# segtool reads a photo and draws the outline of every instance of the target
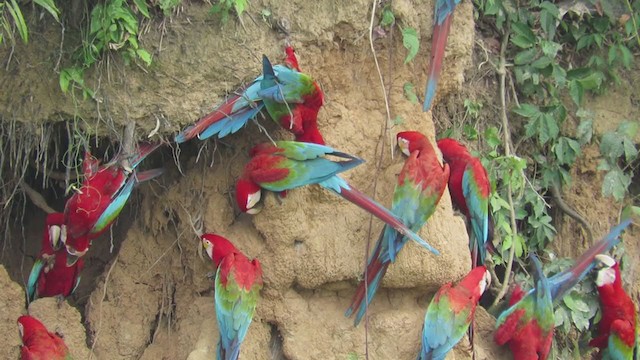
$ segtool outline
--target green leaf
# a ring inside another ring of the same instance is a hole
[[[514,64],[518,65],[522,65],[530,63],[534,60],[537,53],[537,51],[534,47],[534,49],[530,49],[522,51],[516,54],[514,58]]]
[[[243,12],[244,12],[248,5],[248,1],[246,0],[235,0],[234,5],[235,10],[239,17],[240,16],[241,16]]]
[[[624,154],[624,148],[622,140],[616,132],[607,132],[602,136],[600,146],[600,154],[614,161]]]
[[[553,60],[546,56],[542,56],[533,62],[531,65],[532,66],[535,68],[539,69],[543,69],[547,67],[552,64]]]
[[[582,103],[584,95],[584,89],[582,85],[579,81],[575,80],[571,80],[569,83],[569,89],[570,95],[572,99],[577,106],[580,106]]]
[[[14,21],[16,27],[21,38],[25,44],[28,43],[28,28],[23,17],[21,10],[19,6],[15,0],[11,0],[11,2],[7,8],[10,14]]]
[[[510,41],[515,45],[523,49],[527,49],[533,47],[535,44],[535,42],[530,42],[530,40],[528,37],[521,35],[515,35],[510,38]]]
[[[520,22],[513,22],[511,25],[513,30],[516,35],[516,36],[520,36],[524,38],[524,41],[531,44],[535,44],[536,42],[536,37],[534,33],[528,25],[524,23]]]
[[[51,14],[58,23],[59,21],[59,17],[60,11],[55,4],[56,3],[52,0],[34,0],[34,4],[35,3],[43,8]]]
[[[636,135],[640,126],[638,122],[627,121],[623,121],[619,126],[617,130],[619,132],[630,139],[633,139]]]
[[[382,12],[382,18],[379,26],[386,27],[393,25],[396,21],[395,16],[389,4],[386,4]]]
[[[413,84],[409,82],[406,82],[403,86],[404,94],[405,98],[414,104],[418,104],[419,102],[418,98],[415,92],[415,88]]]
[[[484,133],[484,140],[486,141],[490,148],[494,149],[501,145],[502,141],[499,135],[498,129],[494,126],[491,127],[487,128]]]
[[[150,18],[148,6],[146,2],[146,0],[133,0],[133,1],[137,8],[144,17],[149,18]]]
[[[582,120],[578,126],[577,129],[577,136],[581,145],[584,145],[590,143],[592,138],[593,130],[593,120],[589,119],[587,120]]]
[[[542,10],[540,12],[540,21],[542,29],[544,30],[547,36],[547,39],[551,39],[555,36],[556,24],[556,20],[559,14],[558,8],[553,4],[545,0],[541,5]]]
[[[513,112],[523,117],[531,119],[535,119],[541,116],[541,113],[538,107],[534,105],[526,103],[520,105],[520,107],[514,109]]]
[[[614,199],[618,201],[622,201],[626,195],[628,186],[631,184],[631,177],[626,174],[619,168],[614,168],[605,175],[602,186],[602,193],[605,197],[609,196],[613,196]]]
[[[417,33],[415,29],[409,27],[402,29],[403,42],[403,46],[409,51],[405,59],[404,63],[406,64],[413,60],[417,54],[419,49],[419,41]]]
[[[478,138],[478,132],[473,125],[469,124],[465,124],[463,127],[463,133],[464,137],[468,140],[477,140]]]
[[[570,165],[574,163],[576,158],[581,153],[580,144],[575,140],[564,136],[559,138],[557,143],[555,144],[554,149],[555,154],[561,165]]]
[[[404,123],[405,122],[403,118],[402,117],[398,115],[399,116],[396,116],[393,120],[394,125],[400,125]]]
[[[137,49],[136,51],[136,55],[147,65],[145,66],[150,66],[152,61],[152,58],[150,54],[144,49]]]

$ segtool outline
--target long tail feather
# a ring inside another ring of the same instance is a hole
[[[135,176],[136,183],[139,184],[139,183],[151,180],[163,174],[165,169],[163,168],[158,168],[156,169],[148,170],[140,172],[136,172],[133,176]]]
[[[452,18],[452,14],[449,14],[441,24],[434,26],[431,51],[431,57],[428,74],[428,78],[425,91],[425,99],[423,105],[423,111],[426,112],[430,110],[435,95],[443,60]]]
[[[440,255],[439,251],[437,250],[425,241],[418,235],[407,227],[401,220],[387,209],[355,188],[347,184],[345,180],[340,189],[330,188],[347,200],[367,211],[395,229],[398,232],[414,241],[418,244],[436,255]],[[322,186],[326,186],[321,183]]]
[[[148,143],[143,143],[138,146],[137,152],[133,158],[130,163],[133,168],[137,167],[145,158],[156,150],[164,144],[163,142],[159,141],[158,142]]]
[[[31,302],[36,299],[37,291],[37,282],[44,265],[44,261],[38,257],[34,263],[28,279],[27,286],[27,293],[28,301]]]
[[[592,270],[595,265],[593,260],[596,255],[606,252],[620,241],[619,237],[622,231],[632,222],[629,218],[616,226],[601,240],[595,244],[578,258],[574,266],[567,270],[555,275],[549,279],[551,284],[551,293],[554,301],[563,297],[565,293],[584,277],[588,272]]]
[[[352,303],[345,313],[345,317],[350,317],[355,311],[356,315],[354,322],[355,327],[360,323],[366,312],[366,308],[371,302],[378,289],[390,263],[389,261],[383,261],[381,256],[382,244],[382,234],[381,234],[373,254],[372,254],[367,265],[367,270],[363,276],[366,276],[359,284],[355,294],[352,299]],[[365,299],[366,294],[366,304],[364,303]]]

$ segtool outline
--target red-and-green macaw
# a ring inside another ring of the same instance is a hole
[[[455,287],[450,283],[443,285],[435,295],[428,307],[425,317],[422,340],[422,345],[418,360],[444,360],[448,352],[460,341],[471,324],[479,299],[490,284],[491,276],[484,266],[480,266],[471,270]]]
[[[430,110],[434,98],[436,94],[436,89],[440,74],[452,18],[456,5],[460,3],[460,0],[436,0],[434,14],[434,25],[432,38],[431,55],[425,92],[425,99],[423,105],[423,111],[426,112]]]
[[[108,230],[123,208],[130,196],[135,184],[157,177],[162,174],[163,169],[156,169],[136,173],[135,168],[150,154],[162,145],[162,142],[140,144],[137,151],[129,161],[131,168],[126,170],[121,164],[125,156],[119,155],[110,163],[100,166],[98,161],[87,152],[83,163],[84,179],[81,187],[65,204],[64,214],[67,231],[66,247],[69,254],[68,261],[71,264],[86,253],[90,245],[90,241],[96,238]]]
[[[213,234],[203,234],[201,237],[203,246],[216,267],[215,284],[215,305],[217,321],[220,335],[220,340],[218,344],[218,360],[233,360],[238,359],[241,344],[246,335],[252,320],[260,293],[263,286],[261,263],[256,259],[250,260],[243,254],[228,240],[223,237]]]
[[[69,266],[67,264],[67,252],[64,246],[67,236],[66,226],[64,223],[64,215],[61,213],[52,213],[47,215],[45,223],[45,229],[42,240],[41,250],[33,265],[27,284],[27,295],[29,303],[37,298],[58,296],[67,297],[74,291],[80,281],[80,273],[84,265],[82,259]]]
[[[280,193],[299,187],[312,184],[317,184],[332,191],[387,223],[392,228],[438,255],[437,251],[422,239],[397,216],[347,183],[344,179],[340,178],[337,174],[361,164],[363,160],[351,155],[337,151],[328,146],[310,143],[291,141],[278,141],[274,143],[265,143],[257,145],[250,151],[251,160],[247,164],[241,177],[236,184],[236,200],[241,211],[253,214],[259,212],[260,208],[256,207],[261,198],[262,189]],[[344,159],[347,161],[333,161],[324,157],[328,155]]]
[[[240,90],[208,115],[179,133],[175,138],[176,143],[182,143],[196,137],[202,140],[215,135],[220,138],[238,131],[264,107],[274,121],[298,137],[308,138],[313,133],[314,138],[318,136],[316,121],[318,112],[324,102],[324,96],[318,84],[308,75],[300,72],[293,48],[287,47],[286,51],[287,55],[286,66],[280,65],[272,66],[267,57],[263,55],[263,74],[253,80],[251,84]]]
[[[398,145],[403,153],[408,157],[399,175],[392,202],[392,213],[400,219],[412,232],[418,232],[429,218],[435,211],[446,186],[449,175],[449,165],[441,165],[431,144],[427,138],[419,132],[408,131],[397,133],[397,139]],[[365,313],[366,309],[371,302],[390,264],[395,261],[397,254],[408,240],[406,236],[390,226],[384,227],[374,250],[368,261],[366,272],[355,293],[351,305],[345,314],[347,317],[356,312],[354,323],[358,325]]]
[[[534,288],[530,290],[518,301],[502,313],[497,320],[496,325],[497,329],[494,335],[495,342],[500,346],[508,343],[515,360],[547,359],[551,347],[555,323],[553,304],[558,301],[595,266],[595,256],[608,250],[618,243],[620,234],[631,222],[627,220],[613,228],[607,236],[595,244],[578,259],[573,267],[557,274],[548,279],[544,275],[537,257],[533,256],[535,284]],[[518,300],[512,296],[512,301]]]
[[[19,317],[17,321],[20,335],[22,340],[21,355],[21,360],[72,360],[72,357],[64,341],[57,334],[49,332],[40,321],[33,317],[24,315]]]
[[[491,221],[489,205],[491,187],[487,173],[480,160],[470,154],[464,145],[451,138],[445,138],[438,141],[437,144],[443,155],[444,160],[450,167],[450,175],[448,183],[449,192],[454,203],[467,218],[469,237],[469,246],[471,251],[472,267],[476,267],[478,263],[484,264],[486,256],[486,249],[491,246],[490,238],[491,226]]]
[[[602,318],[598,324],[597,336],[590,341],[589,345],[600,349],[600,358],[614,360],[629,360],[634,359],[634,351],[639,352],[637,335],[638,327],[638,317],[634,302],[624,289],[622,283],[619,265],[614,259],[601,253],[595,257],[602,266],[597,273],[596,283],[601,303]]]

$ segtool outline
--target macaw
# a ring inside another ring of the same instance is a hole
[[[277,192],[282,192],[306,185],[317,184],[335,193],[379,218],[401,234],[408,237],[438,256],[439,252],[417,235],[414,230],[408,228],[400,218],[350,185],[336,174],[350,169],[361,164],[363,160],[351,155],[337,151],[330,147],[317,144],[292,141],[280,141],[273,143],[265,143],[256,145],[250,152],[251,160],[247,164],[241,177],[236,184],[236,201],[241,211],[253,214],[259,213],[260,208],[256,207],[261,198],[261,189]],[[348,160],[344,161],[333,161],[323,157],[329,155]]]
[[[67,236],[64,221],[64,215],[61,213],[52,213],[47,215],[46,220],[46,226],[42,240],[41,250],[33,265],[27,284],[27,293],[28,301],[31,302],[40,297],[49,297],[56,296],[67,297],[74,291],[80,281],[80,272],[84,265],[81,258],[73,265],[67,267],[67,252],[64,246]]]
[[[69,350],[61,337],[54,333],[49,332],[40,321],[33,317],[24,315],[19,317],[17,321],[22,342],[21,355],[21,360],[73,360]]]
[[[241,344],[246,335],[254,314],[260,291],[263,286],[261,263],[256,259],[250,260],[243,254],[228,240],[223,237],[212,234],[203,234],[201,238],[203,246],[216,267],[215,284],[215,305],[217,321],[220,334],[220,339],[217,350],[219,360],[233,360],[238,359]]]
[[[92,240],[108,230],[123,208],[131,194],[134,186],[138,183],[152,179],[162,174],[164,169],[155,169],[136,173],[135,168],[150,154],[163,144],[160,142],[140,144],[137,152],[130,161],[131,169],[125,169],[121,164],[124,158],[123,154],[116,156],[114,160],[100,167],[99,162],[86,152],[83,164],[84,180],[81,187],[65,204],[64,214],[67,231],[66,247],[69,254],[68,263],[71,264],[86,253]]]
[[[595,257],[603,267],[597,271],[596,283],[601,303],[602,317],[598,325],[598,336],[590,341],[589,346],[600,348],[600,359],[629,360],[634,358],[634,349],[639,350],[636,336],[638,329],[638,318],[634,302],[622,286],[621,275],[619,264],[612,258],[601,253]]]
[[[182,143],[196,137],[202,140],[216,135],[219,139],[238,131],[264,107],[275,122],[297,136],[302,136],[307,133],[306,137],[310,137],[310,132],[317,130],[317,114],[324,102],[324,96],[318,84],[308,75],[300,72],[293,48],[287,47],[286,51],[287,55],[286,66],[280,65],[272,66],[268,58],[263,55],[263,74],[256,78],[246,87],[241,89],[213,111],[193,125],[186,128],[175,137],[176,143]]]
[[[428,79],[425,91],[425,99],[423,105],[423,111],[426,112],[430,110],[434,98],[436,94],[436,89],[440,74],[453,14],[455,8],[460,2],[460,0],[435,0],[434,25],[432,37],[431,56],[428,73]]]
[[[542,272],[541,266],[537,257],[533,256],[535,287],[522,296],[517,294],[512,295],[512,302],[521,296],[522,298],[502,313],[496,321],[497,330],[494,335],[495,342],[500,346],[508,343],[515,360],[528,359],[547,359],[550,350],[555,325],[553,304],[558,301],[595,266],[595,256],[608,250],[618,243],[620,233],[629,225],[630,221],[626,220],[612,229],[606,236],[581,255],[572,268],[559,273],[547,279]]]
[[[417,360],[444,360],[448,352],[461,340],[471,323],[479,300],[491,281],[491,276],[484,266],[480,266],[471,270],[460,282],[457,286],[453,287],[451,282],[442,286],[435,295],[427,309],[424,323],[421,350]]]
[[[408,156],[398,178],[394,193],[391,212],[400,219],[412,232],[418,232],[429,218],[435,211],[446,187],[449,174],[449,166],[440,164],[432,145],[423,134],[413,131],[397,133],[397,143],[403,153]],[[345,312],[345,316],[349,317],[356,311],[354,323],[357,326],[364,315],[366,309],[371,302],[390,264],[395,261],[397,254],[408,240],[405,234],[400,233],[394,228],[390,226],[385,226],[380,235],[375,248],[368,262],[366,272],[355,293],[350,308]],[[366,294],[366,304],[363,302]]]
[[[450,167],[451,172],[448,183],[449,192],[454,203],[467,218],[469,233],[469,246],[471,251],[472,267],[477,266],[478,262],[484,264],[486,256],[486,248],[492,246],[490,239],[492,231],[489,205],[491,186],[487,173],[480,160],[470,154],[465,146],[453,139],[445,138],[438,141],[437,144],[443,155],[444,160]]]

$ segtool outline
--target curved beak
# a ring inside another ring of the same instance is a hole
[[[598,262],[597,266],[600,268],[606,267],[609,268],[613,267],[616,263],[616,261],[611,257],[605,254],[599,254],[595,256],[595,258]]]

